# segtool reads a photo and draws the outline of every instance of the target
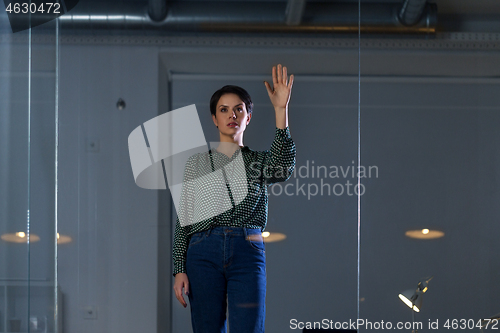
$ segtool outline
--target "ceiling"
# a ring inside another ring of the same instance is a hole
[[[500,33],[500,1],[494,0],[428,0],[429,3],[433,3],[437,5],[437,19],[438,31],[443,32],[497,33]],[[148,0],[80,0],[80,3],[84,2],[92,7],[94,3],[98,7],[106,4],[110,5],[108,10],[115,11],[126,10],[128,4],[137,10],[148,7]],[[219,9],[221,3],[231,4],[253,3],[259,3],[263,4],[274,3],[281,3],[286,4],[289,0],[183,0],[165,0],[168,6],[174,4],[178,5],[182,3],[182,8],[190,8],[189,3],[202,2],[208,3],[210,2],[219,4]],[[358,2],[358,0],[310,0],[306,1],[306,8],[308,3],[349,3],[353,4]],[[361,4],[390,3],[403,3],[403,0],[361,0]],[[258,14],[258,8],[254,8],[252,13],[245,14],[245,16],[254,17]],[[192,15],[185,12],[183,18],[188,20]],[[200,19],[199,17],[191,17],[196,21]],[[266,15],[271,14],[266,11]],[[127,4],[122,6],[123,2]]]
[[[500,15],[500,1],[492,0],[432,0],[431,2],[437,4],[439,13],[446,14],[458,14],[462,15],[475,14],[483,14],[487,15],[496,14]],[[377,3],[384,2],[395,3],[402,2],[402,0],[361,0],[362,3]],[[222,0],[226,2],[262,2],[262,0]],[[142,2],[146,5],[149,0],[118,0],[118,2]],[[194,0],[176,0],[166,2],[191,2]],[[287,0],[266,0],[266,2],[287,2]],[[194,1],[209,2],[221,2],[217,0],[196,0]],[[316,0],[311,2],[336,2],[331,0]],[[358,0],[343,0],[338,2],[358,2]],[[102,0],[88,0],[86,1],[103,2]]]

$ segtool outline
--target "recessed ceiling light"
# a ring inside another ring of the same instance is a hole
[[[445,236],[444,232],[438,230],[426,229],[420,229],[416,230],[410,230],[406,231],[405,235],[408,237],[416,239],[435,239],[440,238]]]

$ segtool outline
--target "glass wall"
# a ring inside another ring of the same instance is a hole
[[[488,39],[496,35],[487,24],[487,8],[470,4],[469,12],[484,13],[485,22],[475,22],[468,32],[459,29],[470,17],[450,13],[446,3],[437,3],[437,25],[433,24],[432,6],[425,6],[419,24],[428,33],[396,36],[386,39],[377,39],[361,33],[360,138],[361,165],[377,165],[378,177],[361,179],[368,189],[361,198],[360,237],[360,319],[364,321],[360,331],[395,330],[412,331],[413,321],[418,332],[455,330],[480,331],[483,321],[499,312],[500,304],[494,295],[498,295],[499,259],[496,237],[499,231],[498,216],[499,134],[500,118],[498,114],[499,90],[497,52],[490,49],[498,47]],[[362,23],[365,6],[362,2],[361,7]],[[418,1],[406,1],[414,7]]]
[[[498,41],[499,32],[491,4],[424,3],[421,15],[418,1],[376,3],[363,1],[307,2],[302,24],[317,24],[315,33],[279,31],[270,23],[265,33],[244,31],[235,24],[223,31],[183,30],[182,26],[148,24],[143,4],[133,3],[120,7],[91,1],[82,3],[59,20],[13,34],[7,14],[1,14],[0,59],[0,332],[191,332],[190,305],[184,308],[174,296],[172,250],[177,214],[162,166],[155,169],[166,186],[155,188],[140,185],[134,165],[137,153],[144,169],[155,163],[152,146],[172,138],[166,129],[151,132],[147,122],[170,111],[194,104],[206,144],[220,140],[208,106],[213,92],[227,84],[242,86],[251,94],[255,108],[243,142],[254,151],[268,150],[275,137],[275,114],[263,81],[272,82],[271,67],[282,63],[295,78],[289,105],[289,129],[297,150],[294,174],[286,181],[268,187],[267,238],[265,242],[267,288],[266,301],[266,332],[303,331],[307,329],[410,330],[478,330],[500,311],[498,235],[500,139]],[[276,1],[264,9],[247,7],[247,16],[267,23],[269,13],[286,8],[285,2]],[[330,21],[313,20],[330,13],[343,29],[324,32]],[[130,149],[134,133],[141,137],[141,150]],[[402,3],[415,8],[414,22]],[[213,10],[207,1],[197,13]],[[484,331],[499,328],[492,323]]]
[[[9,20],[6,10],[0,14],[1,29],[0,42],[0,166],[0,235],[0,332],[60,332],[61,295],[58,293],[56,267],[57,250],[56,206],[57,148],[57,71],[58,33],[55,21],[48,22],[43,27],[21,30],[17,28],[30,22]]]

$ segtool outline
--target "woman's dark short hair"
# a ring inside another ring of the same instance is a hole
[[[216,110],[217,104],[222,95],[226,94],[230,94],[230,93],[238,95],[241,100],[245,103],[246,109],[248,114],[251,114],[253,109],[253,103],[250,96],[246,90],[238,86],[232,85],[226,85],[220,89],[215,92],[212,96],[210,102],[210,110],[212,115],[216,115]]]

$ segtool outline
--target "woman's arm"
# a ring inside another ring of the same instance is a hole
[[[174,234],[173,255],[174,269],[173,273],[174,277],[177,273],[185,273],[186,271],[185,265],[186,261],[187,248],[189,243],[189,238],[185,230],[185,227],[180,226],[179,218],[177,217],[175,230]]]
[[[290,80],[288,83],[287,74],[287,68],[280,65],[274,66],[272,70],[273,82],[273,88],[272,90],[268,82],[264,81],[270,99],[275,109],[276,123],[276,130],[275,137],[270,149],[267,153],[263,165],[263,174],[265,183],[268,185],[278,182],[286,181],[291,175],[294,169],[296,152],[295,145],[291,137],[290,130],[288,124],[288,108],[294,76],[290,75]]]
[[[188,245],[189,244],[188,227],[193,223],[194,197],[194,188],[193,181],[196,177],[194,157],[192,155],[187,161],[185,165],[180,201],[176,207],[177,215],[176,224],[174,234],[173,255],[174,269],[173,273],[174,277],[178,273],[185,273],[186,271],[185,265]]]
[[[177,215],[174,235],[173,254],[174,269],[173,274],[175,278],[173,289],[176,297],[183,307],[187,307],[187,304],[182,294],[184,289],[185,296],[189,294],[189,280],[186,271],[186,260],[187,250],[190,238],[187,232],[187,223],[191,222],[190,218],[192,211],[192,184],[190,181],[194,176],[194,170],[191,157],[189,158],[185,167],[180,201],[177,208]]]
[[[276,128],[275,138],[274,139],[269,150],[265,152],[262,162],[261,176],[263,176],[263,180],[266,185],[270,185],[274,183],[287,181],[291,176],[295,167],[296,153],[296,148],[290,134],[289,128],[282,129]]]
[[[264,81],[270,100],[273,105],[275,110],[276,122],[276,127],[280,129],[285,129],[288,125],[288,105],[290,98],[293,84],[294,74],[290,75],[290,80],[288,83],[287,72],[287,68],[283,67],[279,63],[278,66],[273,66],[272,72],[273,82],[273,89],[267,81]]]
[[[188,238],[185,232],[183,227],[181,227],[179,223],[179,219],[177,217],[174,239],[174,249],[173,253],[174,261],[174,273],[175,279],[173,288],[177,299],[184,307],[187,307],[187,304],[182,294],[183,288],[185,294],[188,295],[189,291],[189,280],[185,271],[185,251],[187,247]]]
[[[176,223],[174,235],[173,254],[174,269],[173,274],[175,278],[174,286],[173,287],[176,297],[183,307],[187,307],[187,304],[182,294],[183,288],[185,295],[188,295],[189,291],[189,280],[186,271],[186,258],[190,237],[188,236],[187,229],[192,221],[194,192],[192,180],[196,177],[196,174],[192,155],[186,163],[185,167],[180,201],[178,205]]]

